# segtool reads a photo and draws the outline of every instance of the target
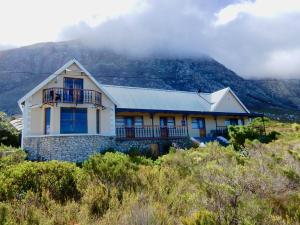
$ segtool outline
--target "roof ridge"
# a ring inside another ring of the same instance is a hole
[[[140,89],[147,90],[160,91],[173,92],[190,93],[195,94],[199,94],[198,92],[194,91],[187,91],[175,90],[169,89],[153,88],[140,87],[134,86],[130,86],[116,85],[102,84],[102,86],[107,87],[125,88],[132,89]],[[208,95],[212,93],[200,92],[200,94],[204,94]]]

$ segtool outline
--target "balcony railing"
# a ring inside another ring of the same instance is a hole
[[[217,126],[216,129],[211,131],[212,135],[215,137],[219,136],[228,137],[228,127],[226,126]]]
[[[188,137],[187,127],[181,126],[168,127],[152,126],[142,126],[140,127],[116,127],[116,135],[117,139],[161,139],[178,138]]]
[[[101,93],[93,90],[83,89],[78,89],[58,88],[49,88],[43,90],[43,104],[51,104],[62,103],[83,104],[93,104],[98,106],[102,106],[101,97]]]

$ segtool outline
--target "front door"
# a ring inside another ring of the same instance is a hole
[[[199,130],[199,137],[205,137],[206,135],[205,119],[203,118],[192,118],[192,129],[196,129]]]
[[[170,129],[174,129],[175,125],[175,119],[172,117],[161,117],[160,120],[160,129],[161,137],[166,138],[170,136]]]
[[[125,126],[125,130],[126,138],[134,138],[135,136],[134,122],[134,118],[132,117],[126,117],[124,118]]]
[[[65,102],[76,103],[83,103],[83,83],[83,79],[65,77],[64,80],[64,100]]]

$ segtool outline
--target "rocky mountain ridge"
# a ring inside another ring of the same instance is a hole
[[[257,110],[273,108],[293,110],[300,110],[300,80],[248,80],[244,79],[212,58],[204,56],[197,58],[180,58],[162,57],[156,56],[144,58],[136,58],[114,53],[110,51],[90,48],[78,41],[70,41],[72,42],[42,43],[20,48],[3,51],[0,51],[0,111],[4,111],[10,114],[16,114],[20,112],[17,106],[17,100],[39,83],[69,60],[75,58],[82,63],[93,76],[100,82],[107,84],[146,87],[194,91],[200,90],[204,92],[211,92],[228,86],[232,88],[247,106],[252,110]]]

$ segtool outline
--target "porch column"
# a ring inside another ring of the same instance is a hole
[[[187,136],[189,136],[188,121],[188,117],[186,113],[185,118],[186,123],[185,121],[186,125],[185,123],[186,126]]]
[[[214,116],[215,123],[216,129],[216,131],[218,126],[217,123],[217,116]]]
[[[155,137],[154,130],[154,120],[153,119],[154,115],[155,114],[151,113],[150,114],[152,125],[152,137],[154,138]]]

